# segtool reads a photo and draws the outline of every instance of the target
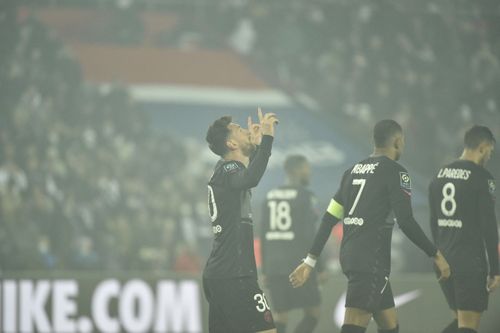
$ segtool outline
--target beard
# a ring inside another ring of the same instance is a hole
[[[248,143],[241,147],[241,150],[244,155],[248,157],[249,157],[255,152],[257,147],[253,144],[250,142],[248,142]]]

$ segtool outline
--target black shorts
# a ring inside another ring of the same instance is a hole
[[[211,279],[203,278],[203,286],[205,295],[209,304],[209,333],[252,333],[275,328],[274,321],[265,296],[263,292],[258,285],[257,280],[253,278]]]
[[[360,272],[350,272],[345,274],[348,279],[348,283],[345,307],[348,307],[362,309],[372,313],[391,308],[395,306],[393,295],[388,276],[381,274],[376,274]]]
[[[311,274],[311,275],[305,284],[299,288],[293,288],[289,280],[288,275],[277,275],[267,276],[267,281],[266,281],[273,307],[273,310],[279,313],[288,311],[297,308],[304,308],[318,306],[321,302],[317,279],[317,274]]]
[[[488,304],[487,277],[487,273],[452,273],[449,279],[445,281],[441,281],[440,285],[449,306],[454,311],[459,310],[481,312],[487,310]]]

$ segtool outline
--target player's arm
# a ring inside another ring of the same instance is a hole
[[[267,274],[268,270],[267,263],[268,262],[267,257],[268,253],[267,252],[267,246],[266,233],[267,227],[269,224],[269,209],[267,203],[269,202],[266,200],[264,200],[262,206],[262,213],[260,221],[261,221],[260,230],[259,234],[260,238],[261,259],[262,265],[262,275]]]
[[[320,226],[317,232],[312,246],[309,252],[308,257],[315,259],[319,257],[325,245],[328,240],[332,230],[335,225],[343,218],[344,210],[342,205],[334,199],[332,199],[329,205],[327,210],[324,214],[322,218]]]
[[[398,169],[397,173],[389,174],[389,189],[391,205],[396,217],[398,224],[403,232],[412,242],[429,256],[434,258],[435,263],[440,271],[441,275],[440,279],[445,279],[449,277],[450,273],[450,267],[443,256],[425,234],[415,219],[413,215],[411,203],[411,188],[407,171],[399,171]],[[405,181],[405,176],[408,177],[408,181]]]
[[[266,169],[271,152],[273,137],[269,135],[263,135],[261,143],[256,152],[253,158],[250,162],[248,168],[238,168],[238,170],[230,174],[229,179],[229,185],[233,188],[241,189],[252,188],[257,186]]]
[[[234,188],[240,189],[253,188],[258,184],[264,173],[268,163],[269,158],[271,154],[271,150],[274,137],[274,126],[278,121],[274,113],[267,113],[264,116],[259,108],[259,117],[260,123],[259,130],[262,135],[259,145],[255,154],[249,164],[248,169],[241,168],[230,174],[229,181],[229,185]],[[249,121],[249,126],[253,126]]]
[[[305,220],[307,224],[307,221],[314,221],[314,231],[318,231],[320,225],[321,225],[322,221],[323,220],[319,218],[319,213],[317,209],[316,204],[317,200],[314,194],[310,193],[309,193],[306,204],[308,207],[307,212],[307,216]],[[319,257],[315,266],[316,270],[317,268],[318,273],[323,273],[325,270],[326,265],[324,259],[324,258]]]
[[[500,275],[499,268],[498,243],[499,239],[496,218],[494,203],[495,203],[494,192],[494,183],[493,178],[479,185],[478,201],[479,207],[479,218],[481,233],[482,233],[487,252],[490,270],[489,275],[492,277]]]
[[[331,201],[326,211],[323,216],[322,221],[316,235],[312,246],[304,262],[297,267],[290,275],[289,278],[292,285],[295,288],[302,286],[307,280],[319,257],[331,233],[332,229],[343,217],[344,213],[344,209],[341,203],[339,203],[334,197]]]
[[[436,256],[437,249],[427,237],[422,230],[416,221],[413,215],[411,203],[411,187],[408,174],[405,170],[394,174],[389,174],[389,192],[391,205],[398,223],[404,234],[418,247],[430,257]]]

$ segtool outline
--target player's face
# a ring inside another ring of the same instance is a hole
[[[251,143],[250,133],[248,129],[244,129],[239,125],[235,123],[230,123],[228,126],[230,133],[228,140],[229,142],[230,140],[235,149],[239,148],[245,156],[250,156],[255,149],[255,145]]]
[[[492,153],[494,149],[494,144],[492,143],[486,143],[486,142],[481,144],[480,150],[480,152],[482,148],[482,154],[480,162],[480,164],[484,166],[489,160],[491,157]]]
[[[309,163],[303,163],[303,164],[298,171],[298,175],[299,181],[302,186],[308,186],[310,182],[310,176],[311,170],[310,172],[310,167]]]

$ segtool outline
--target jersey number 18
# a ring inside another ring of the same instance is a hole
[[[270,229],[273,230],[285,231],[289,230],[292,224],[291,209],[289,202],[285,201],[269,201],[268,205],[270,212]]]

